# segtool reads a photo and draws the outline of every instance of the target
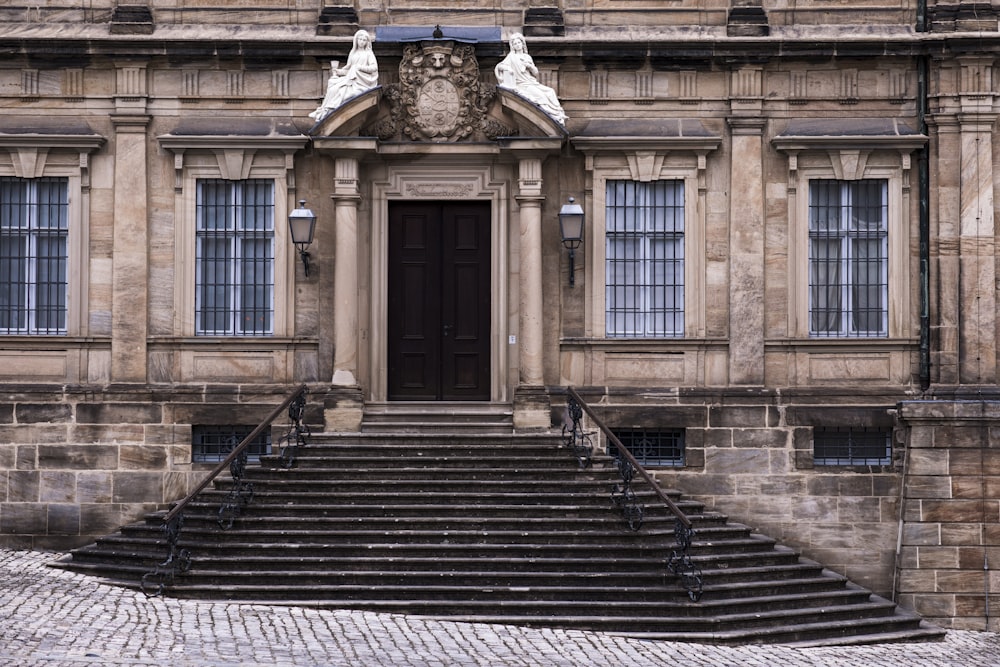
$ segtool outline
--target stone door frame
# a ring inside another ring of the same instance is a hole
[[[386,178],[372,182],[369,281],[371,292],[367,329],[370,333],[367,352],[369,361],[366,401],[383,402],[387,401],[388,261],[388,210],[390,201],[489,201],[491,210],[490,237],[492,252],[490,263],[491,304],[490,363],[490,402],[509,402],[513,387],[511,378],[517,379],[516,369],[510,366],[515,360],[508,343],[508,336],[515,313],[511,313],[509,304],[510,278],[508,269],[510,252],[510,170],[478,160],[457,160],[444,157],[429,165],[422,160],[419,164],[387,164]]]

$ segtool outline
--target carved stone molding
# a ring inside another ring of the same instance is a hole
[[[489,106],[496,100],[496,87],[479,82],[479,67],[473,46],[446,40],[405,45],[399,71],[399,83],[385,86],[384,97],[391,113],[381,117],[369,131],[383,141],[415,141],[439,143],[451,143],[463,141],[478,141],[516,134],[515,130],[500,119],[488,115]]]

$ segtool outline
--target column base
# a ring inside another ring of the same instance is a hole
[[[513,404],[513,414],[514,426],[516,430],[547,430],[552,428],[553,423],[550,396],[544,386],[529,386],[523,385],[516,388]]]
[[[364,400],[360,386],[355,385],[350,387],[345,386],[333,387],[324,395],[324,424],[326,432],[360,432],[364,409]]]

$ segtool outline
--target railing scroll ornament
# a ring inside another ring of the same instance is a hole
[[[632,489],[632,481],[637,474],[649,485],[675,518],[674,537],[676,543],[667,560],[667,567],[678,579],[692,601],[699,602],[703,593],[703,579],[701,569],[694,564],[688,553],[696,532],[690,520],[661,488],[656,480],[635,458],[610,429],[587,404],[573,387],[567,387],[567,399],[566,422],[563,427],[563,439],[571,449],[583,468],[590,465],[593,447],[590,437],[583,429],[582,420],[584,412],[604,435],[616,454],[618,471],[623,481],[612,488],[612,500],[621,511],[626,524],[632,531],[638,531],[642,525],[644,509]]]
[[[291,422],[288,432],[279,441],[279,464],[286,468],[293,465],[298,448],[307,444],[309,429],[303,423],[306,394],[306,385],[301,385],[246,437],[232,448],[224,460],[217,465],[188,496],[174,505],[162,518],[162,527],[169,552],[167,559],[142,576],[141,587],[147,597],[159,596],[172,584],[176,576],[189,570],[192,562],[192,556],[189,550],[180,546],[181,531],[184,521],[184,512],[191,501],[228,468],[232,478],[231,489],[219,508],[217,522],[222,530],[230,529],[242,510],[254,499],[253,485],[245,479],[249,445],[287,408]]]

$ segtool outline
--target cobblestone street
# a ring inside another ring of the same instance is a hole
[[[628,665],[636,667],[671,664],[686,667],[883,667],[995,667],[1000,664],[1000,639],[995,633],[952,631],[944,642],[805,649],[776,646],[723,647],[635,640],[597,633],[481,625],[415,619],[397,615],[145,598],[143,594],[111,586],[91,578],[47,567],[59,554],[0,549],[0,666],[78,667],[84,665],[235,666],[429,666],[474,665],[543,667]]]

